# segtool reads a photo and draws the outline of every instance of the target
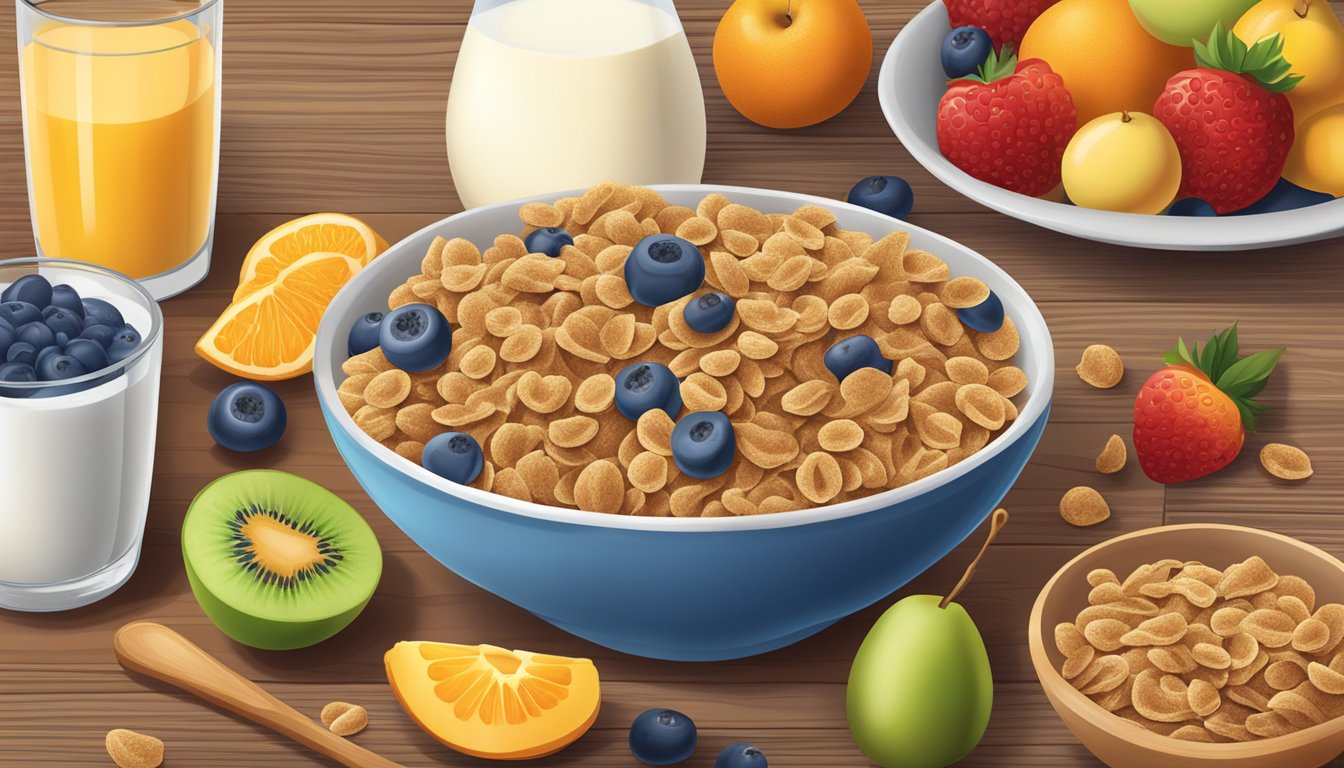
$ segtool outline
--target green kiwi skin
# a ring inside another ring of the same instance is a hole
[[[357,511],[324,488],[302,478],[274,470],[246,470],[221,477],[207,485],[193,501],[183,528],[183,561],[193,594],[205,614],[225,635],[244,645],[265,650],[292,650],[311,646],[329,639],[344,629],[358,617],[371,599],[381,575],[382,565],[381,551],[370,529],[366,532],[373,545],[364,556],[362,567],[372,569],[372,580],[361,600],[332,615],[298,619],[281,615],[271,606],[257,606],[254,613],[247,612],[246,597],[230,599],[214,593],[201,577],[191,560],[191,551],[188,547],[189,526],[193,513],[205,516],[221,514],[214,509],[196,509],[210,490],[220,483],[266,483],[271,481],[310,488],[307,492],[319,493],[328,504],[347,508],[358,525],[367,529],[367,525]],[[212,557],[209,552],[200,557]]]

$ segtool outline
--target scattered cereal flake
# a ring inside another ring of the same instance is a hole
[[[1260,460],[1262,465],[1270,474],[1279,479],[1295,481],[1306,479],[1314,473],[1309,456],[1299,448],[1281,443],[1269,443],[1264,446],[1260,453]]]
[[[1113,474],[1122,470],[1127,462],[1127,450],[1125,442],[1119,435],[1113,434],[1109,438],[1095,462],[1095,466],[1098,472],[1105,474]]]
[[[1065,493],[1060,502],[1060,514],[1065,521],[1073,525],[1083,527],[1098,524],[1109,518],[1111,512],[1109,506],[1099,492],[1092,488],[1084,486],[1078,486]]]
[[[1094,344],[1085,348],[1076,370],[1080,378],[1086,383],[1096,388],[1107,389],[1115,387],[1121,380],[1124,374],[1123,360],[1113,348],[1102,344]]]

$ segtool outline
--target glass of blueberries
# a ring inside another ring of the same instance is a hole
[[[9,533],[0,539],[0,608],[34,611],[68,610],[97,601],[122,585],[134,571],[139,555],[149,499],[154,454],[162,354],[162,316],[156,301],[139,283],[119,273],[86,263],[52,259],[0,260],[0,435],[0,486],[5,489],[6,503],[0,506],[0,525]]]
[[[119,309],[141,303],[137,284],[120,274],[81,263],[52,260],[0,261],[0,372],[0,398],[54,397],[84,391],[121,376],[147,346],[141,329]],[[153,311],[140,314],[159,318],[156,304]]]

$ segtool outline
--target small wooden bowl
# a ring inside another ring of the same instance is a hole
[[[1086,604],[1090,588],[1085,577],[1092,569],[1109,568],[1122,578],[1139,565],[1167,558],[1201,561],[1219,569],[1257,554],[1279,573],[1298,575],[1316,589],[1317,603],[1344,602],[1344,563],[1318,548],[1279,534],[1245,527],[1225,525],[1180,525],[1152,528],[1120,536],[1089,548],[1062,567],[1041,590],[1029,619],[1029,647],[1033,666],[1050,703],[1076,738],[1101,761],[1114,768],[1317,768],[1344,752],[1344,717],[1283,736],[1243,743],[1208,744],[1184,741],[1156,734],[1107,711],[1076,690],[1059,672],[1064,659],[1055,646],[1052,632],[1058,623],[1071,622]]]

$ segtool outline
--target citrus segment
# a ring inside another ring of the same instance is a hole
[[[231,304],[197,343],[196,350],[199,355],[225,371],[253,380],[281,380],[304,374],[311,370],[317,328],[326,307],[341,287],[359,271],[362,263],[341,253],[314,253],[298,260],[281,271],[273,281]]]
[[[363,221],[349,215],[336,213],[317,213],[287,222],[273,229],[256,242],[249,251],[241,267],[239,283],[232,300],[238,301],[248,294],[273,281],[286,268],[304,257],[317,252],[340,253],[355,259],[365,265],[387,248],[387,243]]]
[[[385,663],[389,681],[404,709],[421,728],[443,743],[464,754],[489,759],[525,760],[555,753],[580,738],[594,724],[600,705],[600,682],[592,661],[482,645],[474,646],[424,642],[400,642],[385,654]]]

